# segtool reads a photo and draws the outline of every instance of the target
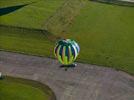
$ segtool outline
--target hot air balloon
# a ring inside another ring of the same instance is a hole
[[[54,53],[56,57],[59,61],[59,62],[65,66],[75,65],[73,63],[76,59],[80,51],[80,47],[79,46],[74,40],[68,39],[64,39],[59,41],[58,41],[55,48],[54,49]]]

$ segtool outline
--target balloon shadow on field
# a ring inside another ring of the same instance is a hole
[[[78,65],[76,64],[72,64],[68,65],[61,65],[60,68],[64,68],[66,72],[69,68],[74,68]]]

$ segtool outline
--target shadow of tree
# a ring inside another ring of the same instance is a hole
[[[0,8],[0,16],[8,14],[13,12],[26,6],[30,4],[24,4],[22,5],[14,6],[2,8]]]

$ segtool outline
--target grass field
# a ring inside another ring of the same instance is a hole
[[[36,2],[36,0],[9,0],[11,1],[7,0],[0,0],[0,7],[2,8],[6,7],[19,5],[26,4],[34,2]]]
[[[37,1],[33,0],[9,0],[11,1],[7,0],[4,0],[0,1],[0,6],[1,4],[0,8],[6,7],[5,8],[10,6],[12,7],[17,5],[30,4],[20,9],[8,14],[4,15],[0,17],[0,24],[15,26],[31,28],[39,29],[43,28],[43,26],[45,22],[45,20],[49,18],[55,11],[56,13],[56,10],[60,7],[63,2],[63,0],[35,0]]]
[[[129,72],[134,73],[134,33],[134,19],[133,21],[134,15],[134,8],[132,7],[115,6],[111,5],[102,4],[89,2],[81,11],[79,15],[79,16],[76,17],[74,22],[69,30],[68,35],[67,37],[76,39],[79,43],[81,47],[81,49],[80,60],[94,64],[100,64],[106,66],[111,66],[115,68],[124,70]]]
[[[134,34],[134,19],[133,21],[134,15],[134,7],[129,7],[105,4],[92,2],[87,0],[83,0],[84,3],[77,13],[77,15],[65,16],[69,14],[73,14],[73,11],[76,11],[76,5],[81,3],[81,0],[76,0],[77,2],[72,3],[74,6],[71,5],[71,3],[65,3],[72,7],[70,9],[64,4],[63,8],[62,5],[65,0],[56,0],[55,2],[50,0],[36,0],[39,2],[34,3],[12,13],[5,15],[1,16],[0,24],[4,25],[8,25],[22,27],[26,27],[31,29],[33,28],[38,29],[42,29],[45,22],[50,23],[48,31],[61,37],[75,39],[80,44],[81,50],[80,55],[78,61],[94,64],[108,66],[117,69],[123,70],[129,73],[134,74]],[[23,31],[18,29],[13,29],[8,27],[6,28],[0,27],[0,47],[2,50],[6,50],[18,52],[23,52],[29,54],[42,56],[53,57],[54,42],[51,42],[51,38],[47,38],[41,31],[29,31],[24,29]],[[54,29],[55,28],[63,31],[60,32]],[[15,3],[20,3],[19,0],[13,0],[17,2]],[[21,4],[25,4],[27,0],[22,1],[24,2]],[[38,14],[33,13],[34,11],[38,11]],[[3,3],[4,6],[10,3]],[[55,10],[60,8],[58,7],[62,8],[57,12],[57,10]],[[30,15],[26,12],[30,10]],[[34,10],[35,5],[36,6],[36,10]],[[59,13],[59,11],[63,12],[65,13]],[[65,32],[63,29],[65,25]],[[33,2],[32,0],[29,1]]]
[[[16,28],[12,28],[0,27],[0,48],[5,50],[16,51],[23,53],[38,55],[44,55],[48,57],[50,57],[50,55],[53,55],[53,51],[54,43],[48,40],[45,34],[40,31],[26,30]]]
[[[7,77],[2,80],[0,80],[0,100],[50,100],[51,96],[53,96],[51,90],[47,87],[46,86],[41,84],[37,82],[28,80],[15,78],[11,77]]]

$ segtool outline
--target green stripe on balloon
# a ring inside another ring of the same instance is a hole
[[[63,61],[65,65],[69,64],[68,60],[68,56],[65,55],[66,47],[67,46],[64,46],[63,51],[64,53],[63,54],[64,60]]]

